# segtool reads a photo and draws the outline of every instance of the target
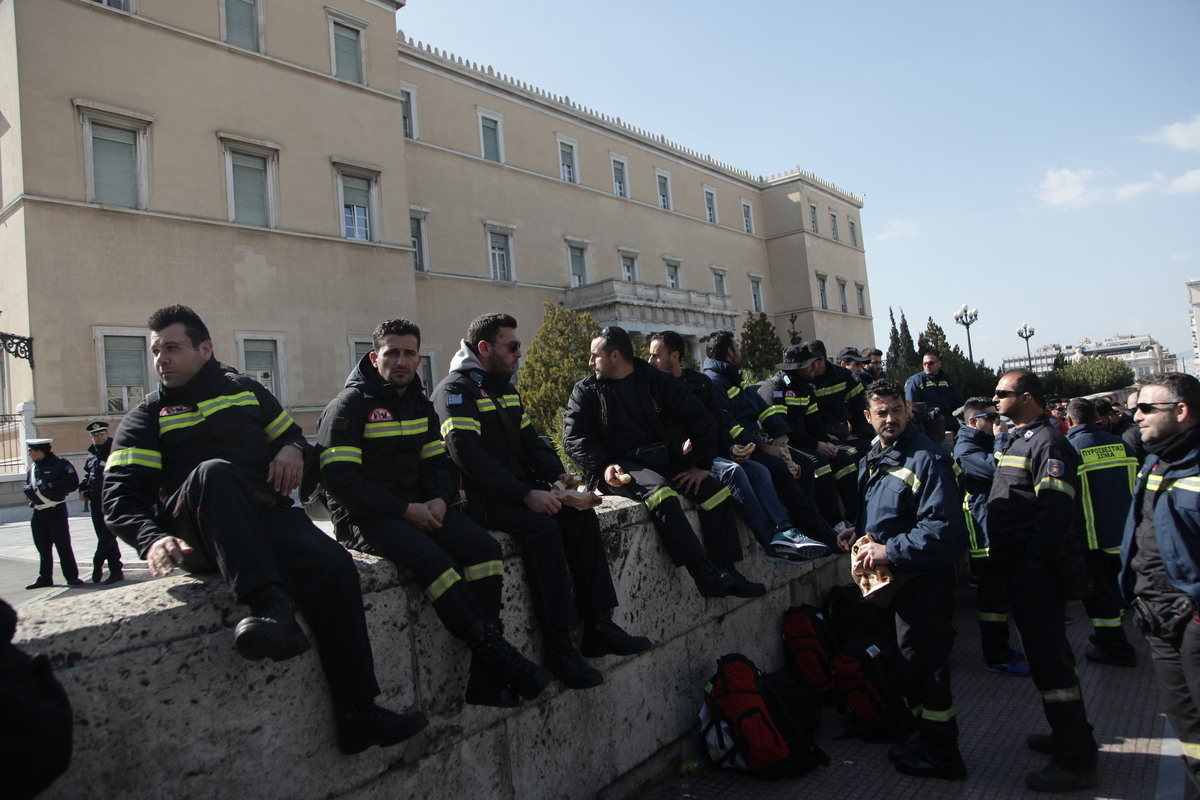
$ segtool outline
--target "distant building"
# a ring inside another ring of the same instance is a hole
[[[1194,359],[1200,362],[1200,329],[1198,325],[1200,321],[1200,279],[1196,279],[1186,283],[1190,308],[1189,316]]]
[[[1125,362],[1136,376],[1165,371],[1175,371],[1179,369],[1179,359],[1149,335],[1115,335],[1097,343],[1085,338],[1073,346],[1065,347],[1058,344],[1044,345],[1032,350],[1032,367],[1029,366],[1030,359],[1024,354],[1005,357],[1002,362],[1002,370],[1030,368],[1037,374],[1042,375],[1051,371],[1060,354],[1065,363],[1077,362],[1089,357],[1107,357]]]

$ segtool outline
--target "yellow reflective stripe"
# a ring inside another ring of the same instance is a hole
[[[951,464],[952,466],[952,470],[956,477],[962,477],[963,471],[961,467],[957,461],[952,461]]]
[[[1146,486],[1147,490],[1154,492],[1158,491],[1160,489],[1162,481],[1162,476],[1160,475],[1150,474],[1147,479]]]
[[[1116,555],[1120,554],[1120,545],[1107,548],[1103,548],[1103,552]]]
[[[1087,544],[1087,549],[1093,550],[1098,548],[1098,534],[1095,517],[1095,513],[1092,502],[1090,482],[1085,477],[1080,480],[1082,493],[1081,504],[1084,516],[1085,526],[1085,536]]]
[[[997,453],[998,467],[1006,467],[1019,468],[1029,470],[1031,466],[1031,461],[1029,457],[1011,455],[999,453]]]
[[[819,478],[823,477],[832,473],[832,469],[830,465],[826,464],[818,468],[814,473],[814,478]]]
[[[953,706],[946,710],[932,710],[925,707],[920,714],[923,720],[935,722],[948,722],[955,717],[955,710]]]
[[[159,433],[163,434],[198,424],[204,420],[204,416],[198,412],[193,412],[183,413],[159,418]]]
[[[450,432],[455,430],[474,433],[481,434],[481,426],[479,421],[469,417],[450,417],[443,422],[440,428],[441,437],[445,438]]]
[[[734,425],[730,430],[732,437],[736,439],[744,430],[744,427],[740,425]]]
[[[857,472],[857,464],[852,463],[835,472],[834,476],[835,480],[839,480],[847,476]]]
[[[856,382],[847,394],[847,399],[851,399],[855,397],[863,392],[863,388],[862,384]]]
[[[425,592],[430,602],[435,602],[452,586],[461,580],[460,576],[453,568],[449,568],[430,584],[426,587]]]
[[[476,401],[477,410],[481,412],[494,411],[496,410],[496,406],[493,400],[488,398],[481,398]]]
[[[816,403],[810,404],[807,410],[806,415],[811,415],[819,413],[819,406]]]
[[[1196,760],[1200,760],[1200,743],[1192,743],[1180,741],[1180,745],[1183,753],[1186,757]]]
[[[1122,624],[1122,616],[1120,615],[1114,618],[1102,618],[1092,617],[1090,620],[1093,627],[1098,627],[1119,628]]]
[[[464,568],[464,576],[467,581],[473,581],[491,577],[503,575],[503,562],[499,560],[493,560],[469,565]]]
[[[810,400],[806,397],[784,397],[784,404],[787,406],[807,406]]]
[[[532,425],[531,420],[527,414],[523,412],[520,425],[521,430]]]
[[[761,424],[769,417],[779,414],[786,414],[786,410],[780,406],[771,405],[766,408],[759,414],[758,419]]]
[[[268,441],[272,442],[285,432],[295,421],[288,415],[286,411],[282,411],[271,423],[264,427],[264,431],[268,437]]]
[[[915,491],[920,488],[921,482],[911,470],[903,467],[895,467],[887,471],[887,473],[906,483]]]
[[[706,500],[700,503],[701,510],[709,511],[713,509],[730,497],[730,494],[727,488],[722,487],[719,491]]]
[[[138,448],[129,448],[113,451],[106,462],[108,469],[119,466],[140,466],[155,469],[162,469],[162,455],[160,451]]]
[[[1044,489],[1048,489],[1058,491],[1068,495],[1070,498],[1074,499],[1076,495],[1074,488],[1068,483],[1059,479],[1047,476],[1037,483],[1034,488],[1035,496],[1039,496]]]
[[[989,552],[988,548],[974,548],[969,551],[969,557],[974,559],[989,558]]]
[[[246,391],[235,394],[224,396],[198,402],[197,406],[200,412],[206,417],[210,416],[219,411],[238,406],[256,406],[260,404],[252,392]]]
[[[644,502],[648,509],[652,510],[666,500],[672,497],[677,497],[678,495],[671,487],[662,487],[646,498]]]
[[[828,386],[815,388],[815,396],[821,397],[836,394],[845,390],[846,386],[845,380]]]
[[[727,395],[729,399],[732,399],[742,392],[740,386],[735,386],[731,385],[727,391]]]
[[[429,427],[427,418],[381,422],[367,422],[364,427],[364,438],[379,438],[421,434],[426,433]]]
[[[1081,692],[1079,686],[1071,687],[1070,688],[1045,690],[1041,692],[1044,702],[1050,703],[1057,702],[1069,702],[1081,700]]]
[[[344,462],[362,464],[362,452],[361,448],[353,446],[340,446],[338,447],[331,447],[322,451],[320,457],[320,467],[323,468],[329,464],[337,462]]]
[[[421,447],[419,459],[426,459],[440,455],[446,452],[443,442],[439,439],[428,442]]]
[[[1168,491],[1181,490],[1200,493],[1200,477],[1185,477],[1174,480],[1168,488]]]
[[[985,612],[978,612],[977,616],[979,621],[994,622],[1007,622],[1008,616],[1006,613]]]

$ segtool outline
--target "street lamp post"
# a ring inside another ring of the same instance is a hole
[[[964,303],[961,308],[954,313],[953,317],[956,323],[964,326],[967,335],[969,360],[974,363],[970,332],[970,326],[976,322],[978,317],[978,309],[972,309],[968,310],[968,306]]]
[[[1032,359],[1029,341],[1035,333],[1035,329],[1026,323],[1016,330],[1018,336],[1024,339],[1027,347],[1027,358],[1028,368],[1032,373]]]

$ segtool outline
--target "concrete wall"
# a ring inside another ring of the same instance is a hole
[[[44,798],[187,798],[538,798],[631,797],[674,770],[682,758],[694,755],[694,727],[703,684],[724,652],[741,651],[769,670],[782,665],[780,614],[791,604],[816,599],[831,585],[848,579],[845,558],[830,558],[805,566],[767,564],[746,532],[741,536],[749,554],[741,571],[770,587],[765,598],[702,600],[683,570],[672,570],[641,505],[609,498],[601,510],[607,553],[622,604],[616,618],[632,632],[650,636],[656,647],[636,657],[593,660],[606,676],[603,686],[584,691],[560,690],[555,682],[537,700],[513,711],[462,706],[469,652],[444,631],[409,575],[399,577],[391,563],[359,555],[358,563],[384,705],[392,709],[419,708],[430,717],[429,729],[400,747],[348,757],[336,750],[330,702],[314,651],[284,664],[244,662],[233,649],[232,628],[243,614],[220,581],[178,576],[92,594],[85,600],[24,606],[16,639],[25,650],[49,655],[76,711],[75,754],[70,770],[45,793]],[[526,655],[540,652],[521,564],[506,536],[505,620],[509,637]]]

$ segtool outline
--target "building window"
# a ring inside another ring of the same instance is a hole
[[[707,222],[714,224],[719,224],[718,216],[716,193],[714,189],[704,187],[704,201],[706,217]]]
[[[262,50],[260,36],[259,3],[255,0],[223,0],[222,5],[223,40],[227,43],[241,48],[258,52]]]
[[[671,210],[673,206],[670,179],[670,174],[661,170],[656,170],[658,197],[659,207],[666,210]]]
[[[511,234],[489,230],[488,235],[491,278],[496,281],[513,281],[511,258]]]
[[[406,83],[402,83],[400,92],[401,104],[403,133],[404,137],[410,139],[418,139],[418,134],[416,111],[416,103],[417,87]]]
[[[413,267],[416,272],[428,272],[426,236],[426,223],[425,216],[420,214],[411,214],[410,219],[410,228],[411,244],[413,248]]]
[[[359,84],[365,84],[364,34],[367,26],[367,22],[343,13],[334,11],[326,7],[329,18],[332,74],[340,79]]]
[[[865,300],[865,291],[863,285],[856,285],[856,294],[858,310],[858,314],[864,316],[866,315]]]
[[[819,234],[818,213],[817,206],[814,204],[810,204],[810,224],[812,233]]]
[[[427,393],[432,392],[433,388],[440,382],[433,377],[438,374],[436,368],[436,354],[431,350],[420,350],[421,361],[419,368],[422,382]]]
[[[219,132],[225,159],[226,182],[228,193],[228,214],[230,221],[241,224],[269,227],[276,227],[276,194],[278,159],[278,146],[265,142],[251,141],[228,134]]]
[[[378,218],[378,173],[338,165],[338,175],[339,203],[342,215],[342,230],[344,238],[365,241],[378,241],[378,231],[375,222]]]
[[[666,276],[666,284],[668,288],[678,289],[681,285],[680,276],[680,264],[668,261],[665,262]]]
[[[726,289],[726,277],[724,272],[719,270],[713,270],[713,289],[715,295],[724,296],[727,294]]]
[[[838,283],[840,307],[843,313],[848,313],[847,285],[845,281],[839,280]]]
[[[481,152],[484,159],[498,163],[504,163],[503,136],[503,117],[499,115],[480,109],[476,109],[480,124]]]
[[[621,276],[622,280],[629,282],[637,282],[637,256],[631,254],[621,253],[620,258]]]
[[[373,350],[373,338],[352,337],[350,340],[351,362],[351,368],[359,364],[365,355]]]
[[[587,283],[586,269],[585,248],[578,245],[568,245],[570,281],[571,287],[578,287]]]
[[[241,362],[241,371],[260,383],[279,400],[281,404],[286,405],[286,394],[281,366],[283,362],[284,343],[283,334],[235,333]]]
[[[854,220],[848,220],[849,232],[852,246],[858,247],[858,239],[857,235],[856,224]]]
[[[826,277],[822,276],[818,276],[818,286],[819,302],[821,310],[828,310],[827,283]]]
[[[831,228],[831,235],[834,241],[839,241],[839,237],[837,219],[837,215],[832,211],[830,212]]]
[[[148,207],[147,146],[149,125],[155,118],[75,98],[73,102],[79,112],[84,129],[86,197],[88,202],[143,210]]]
[[[613,188],[615,197],[626,198],[630,195],[628,193],[627,176],[627,162],[621,158],[613,156],[611,162],[612,166]]]
[[[579,183],[576,154],[577,142],[564,136],[559,135],[557,138],[559,154],[560,176],[564,182],[573,183]]]
[[[752,310],[756,313],[762,313],[765,309],[763,302],[761,280],[751,279],[751,288]]]
[[[97,4],[124,11],[130,11],[129,4],[130,0],[92,0]]]
[[[752,234],[755,232],[752,205],[744,199],[741,203],[744,232],[748,234]]]
[[[106,329],[97,332],[97,343],[99,347],[99,359],[101,391],[103,413],[124,413],[130,410],[142,400],[148,387],[148,374],[149,351],[147,337],[144,331],[121,329]]]

